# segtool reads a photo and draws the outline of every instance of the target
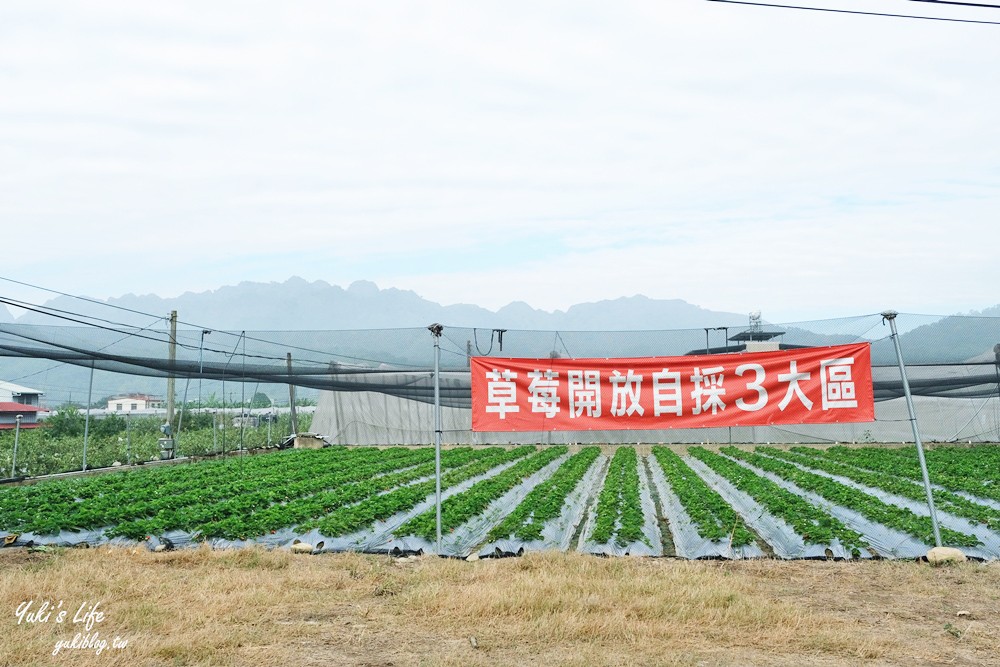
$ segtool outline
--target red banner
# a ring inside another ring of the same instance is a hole
[[[691,356],[606,359],[504,359],[477,356],[471,359],[473,431],[547,431],[634,430],[875,421],[869,343],[847,345],[766,352]]]

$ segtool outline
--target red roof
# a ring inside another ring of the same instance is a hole
[[[0,402],[0,412],[48,412],[48,410],[37,406],[32,406],[14,402]]]
[[[40,428],[42,425],[38,423],[22,423],[20,427],[22,430],[29,429]],[[14,430],[16,425],[9,423],[7,424],[0,424],[0,430]]]

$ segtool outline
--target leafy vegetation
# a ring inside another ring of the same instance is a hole
[[[817,508],[801,497],[729,459],[702,447],[691,447],[688,453],[706,465],[763,506],[770,514],[783,520],[797,532],[806,544],[829,545],[836,540],[855,556],[860,554],[865,545],[860,534],[827,513]]]
[[[316,528],[326,537],[339,537],[361,529],[377,521],[385,520],[400,512],[410,510],[436,491],[435,480],[407,486],[370,498],[357,504],[335,510],[319,521],[310,522],[298,527],[303,531]],[[443,491],[487,472],[499,466],[524,457],[536,451],[533,446],[523,446],[508,450],[496,447],[485,450],[482,457],[470,464],[449,472],[442,474],[441,487]],[[436,538],[436,523],[434,530]]]
[[[17,471],[20,476],[38,476],[83,469],[84,416],[70,410],[47,418],[39,429],[22,429],[18,437]],[[162,435],[159,430],[162,420],[154,417],[134,417],[129,420],[127,434],[125,417],[111,415],[105,418],[91,420],[88,437],[87,462],[88,469],[109,467],[114,463],[141,463],[159,459],[160,453],[157,441]],[[207,427],[197,428],[199,421],[193,416],[184,418],[184,429],[176,438],[176,456],[201,456],[234,451],[242,444],[245,449],[263,448],[269,443],[267,425],[242,429],[229,426],[212,431],[210,415],[201,415],[201,420],[209,419]],[[9,474],[12,461],[14,431],[0,431],[0,477]],[[288,415],[281,415],[278,422],[271,427],[271,445],[290,431]],[[300,431],[308,430],[312,415],[299,415]]]
[[[1000,502],[1000,445],[983,445],[970,448],[938,447],[927,451],[927,462],[932,483],[953,491],[962,491],[972,495]],[[895,475],[922,482],[922,476],[915,447],[897,448],[852,448],[837,446],[824,451],[821,456],[874,471],[891,471]]]
[[[748,452],[732,447],[725,447],[721,452],[747,462],[765,471],[773,473],[803,489],[817,494],[829,501],[858,512],[870,520],[911,535],[929,545],[934,545],[933,529],[929,516],[918,516],[909,509],[885,503],[877,498],[823,476],[803,470],[790,463]],[[941,527],[941,538],[944,543],[957,546],[977,546],[981,544],[979,538]]]
[[[611,461],[605,483],[597,502],[595,525],[590,539],[597,544],[608,544],[614,536],[617,545],[623,547],[635,541],[648,542],[642,533],[644,519],[640,499],[638,471],[638,459],[634,447],[619,447]]]
[[[701,537],[715,541],[726,539],[734,546],[741,547],[754,543],[754,534],[745,527],[742,519],[721,496],[707,485],[676,453],[665,447],[652,447],[652,454],[661,467],[670,485]]]
[[[833,460],[811,453],[821,451],[814,448],[795,447],[788,451],[767,447],[758,447],[756,451],[767,455],[843,477],[867,486],[880,489],[921,503],[926,502],[926,493],[922,484],[886,473],[866,470]],[[957,494],[941,489],[931,489],[937,509],[985,525],[993,530],[1000,531],[1000,510],[979,504]]]
[[[562,464],[549,479],[536,486],[509,516],[490,532],[489,539],[495,540],[507,537],[512,535],[524,541],[540,540],[542,536],[542,528],[546,522],[559,516],[564,509],[566,497],[572,492],[600,454],[599,447],[585,447]]]
[[[443,533],[452,531],[473,517],[483,512],[489,504],[517,485],[526,478],[567,453],[568,449],[565,445],[546,448],[495,476],[482,480],[463,492],[454,495],[442,501],[441,518],[441,529]],[[395,533],[397,536],[414,535],[430,540],[436,539],[436,510],[428,510],[404,523]]]

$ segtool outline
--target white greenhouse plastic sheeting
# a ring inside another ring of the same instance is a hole
[[[471,427],[471,410],[467,408],[441,407],[444,444],[531,444],[740,443],[766,444],[775,443],[817,443],[912,442],[913,437],[904,398],[875,402],[876,421],[869,423],[851,423],[666,430],[527,432],[472,432]],[[376,392],[321,391],[311,428],[335,444],[433,444],[434,405],[420,401]],[[992,442],[1000,438],[994,415],[1000,413],[1000,399],[990,398],[980,400],[915,396],[913,400],[920,419],[921,434],[925,442],[944,442],[955,441]],[[448,374],[442,380],[455,382]]]

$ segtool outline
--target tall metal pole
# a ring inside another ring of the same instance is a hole
[[[995,355],[995,373],[997,381],[997,397],[1000,402],[1000,342],[994,346],[993,350]],[[997,421],[997,442],[1000,442],[1000,418]]]
[[[12,462],[11,477],[12,479],[16,477],[16,463],[19,438],[19,433],[22,417],[21,413],[15,416],[15,436]]]
[[[440,338],[444,327],[439,324],[434,324],[428,327],[432,334],[434,341],[434,400],[435,422],[435,476],[436,530],[436,553],[440,556],[442,537],[441,500],[441,443],[442,431],[440,397]]]
[[[205,336],[212,333],[212,331],[207,329],[202,329],[200,338],[199,353],[199,377],[198,400],[198,408],[200,414],[202,395],[203,367],[203,362],[204,340]]]
[[[89,436],[89,431],[90,415],[92,399],[93,382],[94,374],[94,362],[92,361],[87,403],[85,421],[85,428],[83,450],[82,470],[87,471],[87,451]]]
[[[271,433],[272,423],[274,419],[274,408],[273,399],[270,397],[268,397],[271,404],[270,409],[270,414],[268,415],[267,436],[267,446],[270,447],[271,443]]]
[[[896,311],[889,310],[882,313],[882,317],[890,323],[891,337],[893,341],[900,371],[905,398],[918,455],[933,531],[936,546],[941,547],[942,543],[924,451],[919,432],[914,406],[903,359],[896,326],[895,319],[898,314]]]
[[[707,355],[710,354],[709,335],[709,328],[705,328],[706,342],[705,354]]]
[[[126,412],[126,433],[127,463],[130,467],[132,463],[131,448],[131,441],[130,418],[130,412]]]
[[[169,316],[170,330],[170,336],[168,344],[168,350],[169,372],[167,379],[167,422],[172,424],[174,415],[175,405],[175,388],[174,367],[176,360],[176,341],[177,319],[177,310],[172,310]]]
[[[295,386],[292,382],[292,357],[290,351],[286,357],[289,380],[290,414],[291,435],[297,435],[298,431],[298,426],[296,408],[295,404],[296,400],[295,393]]]

